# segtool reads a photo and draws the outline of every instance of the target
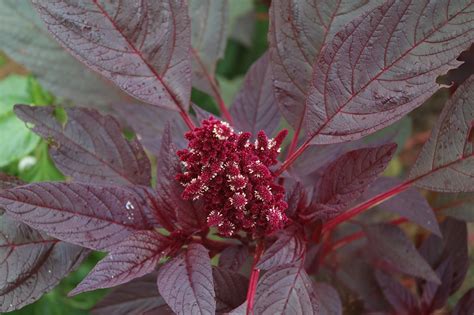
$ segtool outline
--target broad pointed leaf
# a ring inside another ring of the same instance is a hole
[[[92,0],[78,1],[74,0],[46,1],[33,0],[33,2],[49,30],[59,42],[77,58],[91,68],[117,84],[121,89],[144,102],[163,107],[183,111],[188,109],[191,86],[191,68],[189,54],[191,42],[190,25],[187,6],[185,0],[159,1],[121,1],[115,2]]]
[[[269,33],[271,64],[274,78],[274,86],[279,105],[285,118],[297,130],[301,129],[305,108],[305,102],[311,83],[313,66],[320,54],[322,47],[346,24],[366,11],[382,3],[382,0],[338,0],[332,1],[310,0],[277,0],[272,2],[270,13],[270,29]]]
[[[0,206],[12,217],[61,240],[93,249],[105,249],[120,242],[132,232],[138,230],[143,230],[151,228],[146,217],[149,206],[149,200],[141,195],[147,189],[139,187],[134,188],[107,186],[92,186],[76,183],[38,183],[0,191]]]
[[[30,126],[33,131],[51,143],[50,148],[51,156],[57,166],[64,174],[82,182],[103,183],[131,184],[150,185],[151,176],[149,160],[140,144],[135,140],[128,142],[122,134],[119,123],[110,116],[104,116],[95,110],[82,108],[71,108],[66,110],[68,120],[64,127],[54,116],[54,107],[33,107],[25,105],[15,105],[15,112],[17,116]]]
[[[391,0],[353,21],[337,34],[331,42],[326,45],[314,67],[313,79],[306,105],[305,128],[308,141],[319,144],[339,142],[356,139],[380,129],[394,122],[410,111],[419,106],[439,88],[435,78],[461,63],[455,60],[462,51],[469,47],[474,39],[474,28],[472,24],[474,3],[470,0],[453,1],[447,0]]]
[[[446,104],[432,133],[428,141],[424,146],[417,160],[410,173],[409,177],[417,186],[432,190],[444,192],[463,192],[474,191],[474,174],[473,170],[474,162],[474,108],[473,104],[474,94],[474,76],[470,76],[456,91]]]
[[[28,226],[5,216],[0,217],[0,312],[8,312],[18,309],[39,299],[42,295],[55,287],[63,278],[77,267],[89,252],[78,246],[68,244],[52,238],[32,229]]]
[[[246,76],[241,89],[237,95],[230,111],[232,115],[234,124],[238,130],[251,132],[254,136],[261,130],[265,131],[267,135],[272,135],[278,126],[280,121],[280,115],[275,98],[272,84],[273,80],[269,63],[269,55],[265,54],[253,64]]]
[[[93,72],[88,70],[78,61],[63,49],[52,37],[46,29],[34,9],[30,1],[2,0],[0,4],[0,36],[1,48],[10,58],[23,65],[31,71],[44,87],[52,91],[55,95],[72,100],[81,105],[104,105],[120,101],[126,96],[110,82],[105,80]]]
[[[418,224],[428,230],[440,236],[441,234],[436,217],[431,207],[424,196],[415,188],[408,188],[408,189],[380,204],[379,208],[396,214],[406,218],[413,222]],[[365,195],[367,199],[389,190],[391,188],[401,184],[400,180],[394,178],[382,177],[375,181],[368,189]]]
[[[412,243],[398,227],[388,224],[377,224],[364,227],[369,241],[369,250],[373,253],[375,258],[383,260],[387,262],[394,268],[401,272],[439,284],[440,280],[431,267],[418,252]]]
[[[320,302],[320,306],[319,315],[343,315],[343,308],[341,300],[339,294],[336,289],[330,285],[326,283],[319,282],[314,284],[314,289],[317,296]]]
[[[266,315],[281,314],[294,315],[315,314],[319,314],[319,302],[310,279],[301,264],[295,265],[290,264],[276,267],[265,273],[258,282],[255,298],[254,310],[256,314]]]
[[[228,0],[191,0],[189,3],[189,12],[191,19],[192,38],[193,78],[192,80],[193,86],[213,96],[214,98],[219,99],[220,95],[216,81],[215,74],[216,64],[219,59],[223,57],[227,36]]]
[[[154,271],[160,259],[167,255],[172,246],[178,245],[164,236],[154,231],[137,231],[115,246],[112,249],[104,259],[100,261],[88,275],[69,295],[73,295],[92,290],[103,288],[109,288],[126,283],[136,278],[141,277]]]
[[[158,291],[156,287],[156,283],[157,273],[155,272],[148,275],[132,281],[126,284],[119,286],[111,291],[108,295],[97,304],[95,306],[91,313],[95,315],[146,315],[150,310],[151,314],[158,308],[161,312],[156,314],[169,315],[175,314],[169,308],[163,298],[159,297]]]
[[[169,261],[160,269],[157,281],[158,289],[161,295],[174,312],[178,314],[205,314],[214,315],[216,311],[216,306],[213,277],[212,272],[211,263],[207,249],[201,245],[193,243],[189,245],[186,251]]]
[[[246,299],[248,284],[248,279],[239,273],[218,267],[213,267],[212,271],[216,294],[217,312],[219,313],[231,311],[243,303]]]
[[[172,230],[175,223],[178,223],[182,228],[191,233],[192,231],[201,229],[201,225],[203,218],[200,217],[193,203],[182,198],[181,194],[184,188],[176,179],[176,175],[181,171],[181,167],[179,159],[176,153],[177,149],[173,143],[172,134],[172,129],[169,123],[165,128],[162,139],[160,151],[157,164],[157,182],[156,189],[158,196],[157,201],[158,205],[155,209],[155,215],[158,222],[167,229]]]
[[[376,278],[378,284],[382,290],[386,299],[391,305],[397,314],[414,314],[419,312],[419,303],[417,297],[415,297],[411,291],[396,280],[391,276],[381,271],[376,270],[375,274]]]
[[[295,227],[286,229],[280,232],[277,239],[263,254],[257,266],[258,269],[269,270],[278,266],[291,264],[295,265],[301,264],[303,259],[304,259],[306,248],[304,237],[299,229]]]
[[[349,204],[362,195],[366,189],[383,171],[390,161],[396,149],[396,144],[388,144],[377,147],[360,149],[348,152],[326,167],[319,182],[319,187],[315,192],[316,196],[312,203],[311,209],[312,213],[308,213],[308,217],[313,218],[325,219],[333,217],[340,213]]]

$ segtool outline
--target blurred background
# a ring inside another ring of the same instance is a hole
[[[55,167],[48,156],[48,144],[30,131],[25,124],[14,116],[13,105],[18,103],[38,105],[62,105],[61,100],[44,88],[26,68],[14,62],[15,56],[8,57],[2,50],[2,46],[9,43],[0,42],[0,171],[17,176],[27,182],[63,180],[63,176]],[[268,13],[270,0],[229,0],[228,37],[224,56],[217,65],[217,79],[225,104],[231,104],[234,96],[238,90],[248,69],[267,49]],[[454,87],[442,89],[422,106],[400,122],[396,127],[404,132],[398,132],[396,140],[400,147],[396,157],[391,163],[385,175],[392,176],[400,176],[413,163],[421,146],[429,136],[430,130],[444,104],[459,83],[474,71],[474,47],[470,51],[466,52],[459,58],[466,63],[439,81],[455,81]],[[47,314],[66,314],[70,315],[89,314],[92,307],[106,294],[108,290],[99,290],[68,298],[67,293],[84,278],[98,260],[104,256],[100,253],[93,253],[80,267],[53,290],[45,295],[38,301],[20,310],[8,314],[40,315]],[[217,107],[213,99],[205,93],[193,89],[192,101],[213,114],[218,114]],[[463,287],[449,302],[453,303],[464,293],[465,289],[474,285],[474,271],[471,267],[468,278]],[[416,239],[420,232],[413,224],[404,229]],[[0,23],[0,33],[6,31]],[[470,241],[474,241],[474,234],[470,233]],[[428,199],[436,196],[427,195]]]

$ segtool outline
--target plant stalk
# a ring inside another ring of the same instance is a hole
[[[263,245],[263,241],[258,241],[256,247],[253,264],[252,265],[252,270],[249,283],[247,294],[247,306],[246,315],[253,315],[254,313],[253,311],[254,301],[258,280],[259,279],[260,269],[256,268],[257,265],[263,252],[264,247]]]

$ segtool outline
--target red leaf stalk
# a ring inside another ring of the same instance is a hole
[[[247,308],[246,315],[252,315],[254,314],[253,310],[254,302],[255,295],[258,281],[260,272],[260,269],[256,268],[264,249],[263,242],[259,241],[256,246],[252,268],[247,294]]]

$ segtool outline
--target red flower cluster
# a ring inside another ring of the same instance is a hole
[[[227,124],[211,117],[207,120],[203,120],[201,126],[189,132],[184,136],[189,140],[188,149],[177,151],[185,170],[176,177],[185,187],[182,196],[185,200],[194,199],[203,199],[209,226],[216,226],[221,235],[230,236],[242,229],[255,237],[271,233],[283,227],[287,219],[284,212],[287,207],[284,197],[284,188],[274,182],[276,177],[268,168],[276,163],[281,144],[287,134],[286,130],[282,131],[273,139],[269,139],[263,131],[259,132],[255,143],[250,143],[251,134],[247,132],[243,133],[237,133]]]

